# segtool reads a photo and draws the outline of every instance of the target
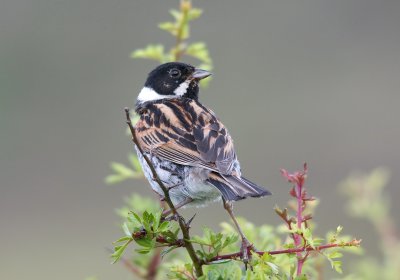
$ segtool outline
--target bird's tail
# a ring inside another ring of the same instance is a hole
[[[221,193],[225,201],[235,201],[243,199],[247,197],[260,197],[268,195],[271,195],[271,192],[259,186],[243,177],[240,177],[228,175],[221,175],[217,173],[211,172],[209,178],[207,181],[218,189]]]

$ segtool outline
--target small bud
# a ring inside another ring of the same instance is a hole
[[[281,173],[283,177],[287,179],[289,182],[297,185],[301,187],[304,183],[306,178],[307,178],[307,164],[304,164],[303,169],[303,171],[297,171],[293,173],[289,173],[287,170],[283,169],[281,169]]]
[[[182,0],[180,4],[180,8],[182,12],[189,12],[187,11],[191,10],[192,6],[191,5],[191,1],[186,0]]]
[[[292,197],[297,198],[297,194],[296,193],[295,187],[293,187],[290,191],[289,193]]]

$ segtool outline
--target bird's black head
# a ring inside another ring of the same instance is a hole
[[[148,77],[144,86],[138,97],[138,103],[166,98],[177,97],[183,97],[197,100],[199,90],[198,81],[211,75],[210,72],[196,68],[190,65],[178,62],[169,62],[171,63],[166,63],[159,66],[149,73]]]

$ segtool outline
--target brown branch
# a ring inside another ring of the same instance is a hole
[[[173,214],[177,216],[179,225],[181,229],[183,237],[183,247],[185,247],[193,263],[197,277],[203,276],[202,267],[202,263],[196,254],[193,245],[189,240],[191,239],[189,232],[189,227],[186,222],[184,218],[178,213],[171,200],[168,187],[167,188],[159,177],[152,163],[149,159],[144,153],[142,149],[139,144],[136,134],[135,129],[132,124],[130,116],[129,108],[125,108],[126,122],[129,128],[132,135],[132,140],[136,146],[138,150],[145,160],[149,167],[152,173],[153,178],[158,184],[162,190],[164,194],[164,199],[166,203],[167,203]]]
[[[355,239],[350,242],[342,243],[332,243],[314,247],[315,248],[308,246],[309,247],[295,248],[285,249],[281,250],[269,251],[254,251],[253,253],[260,255],[269,254],[269,255],[288,254],[295,254],[303,252],[310,252],[314,251],[318,252],[322,250],[331,248],[340,247],[338,248],[347,247],[356,247],[360,246],[361,240],[357,240]],[[208,262],[218,261],[219,260],[236,259],[242,257],[242,252],[239,252],[235,253],[217,256],[209,260]]]
[[[160,248],[156,248],[154,254],[151,259],[147,267],[147,273],[145,277],[146,280],[154,280],[157,278],[157,274],[161,260],[161,250]]]

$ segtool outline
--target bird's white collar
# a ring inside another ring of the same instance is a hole
[[[137,100],[139,103],[143,103],[148,101],[161,100],[159,99],[172,98],[176,96],[172,95],[163,95],[159,94],[154,90],[151,88],[147,87],[143,87],[138,96]]]
[[[153,89],[149,87],[143,87],[138,96],[137,101],[140,103],[145,103],[143,102],[158,100],[163,99],[180,97],[184,95],[187,91],[188,86],[189,88],[190,81],[186,81],[182,83],[174,90],[174,95],[163,95],[159,94]]]

